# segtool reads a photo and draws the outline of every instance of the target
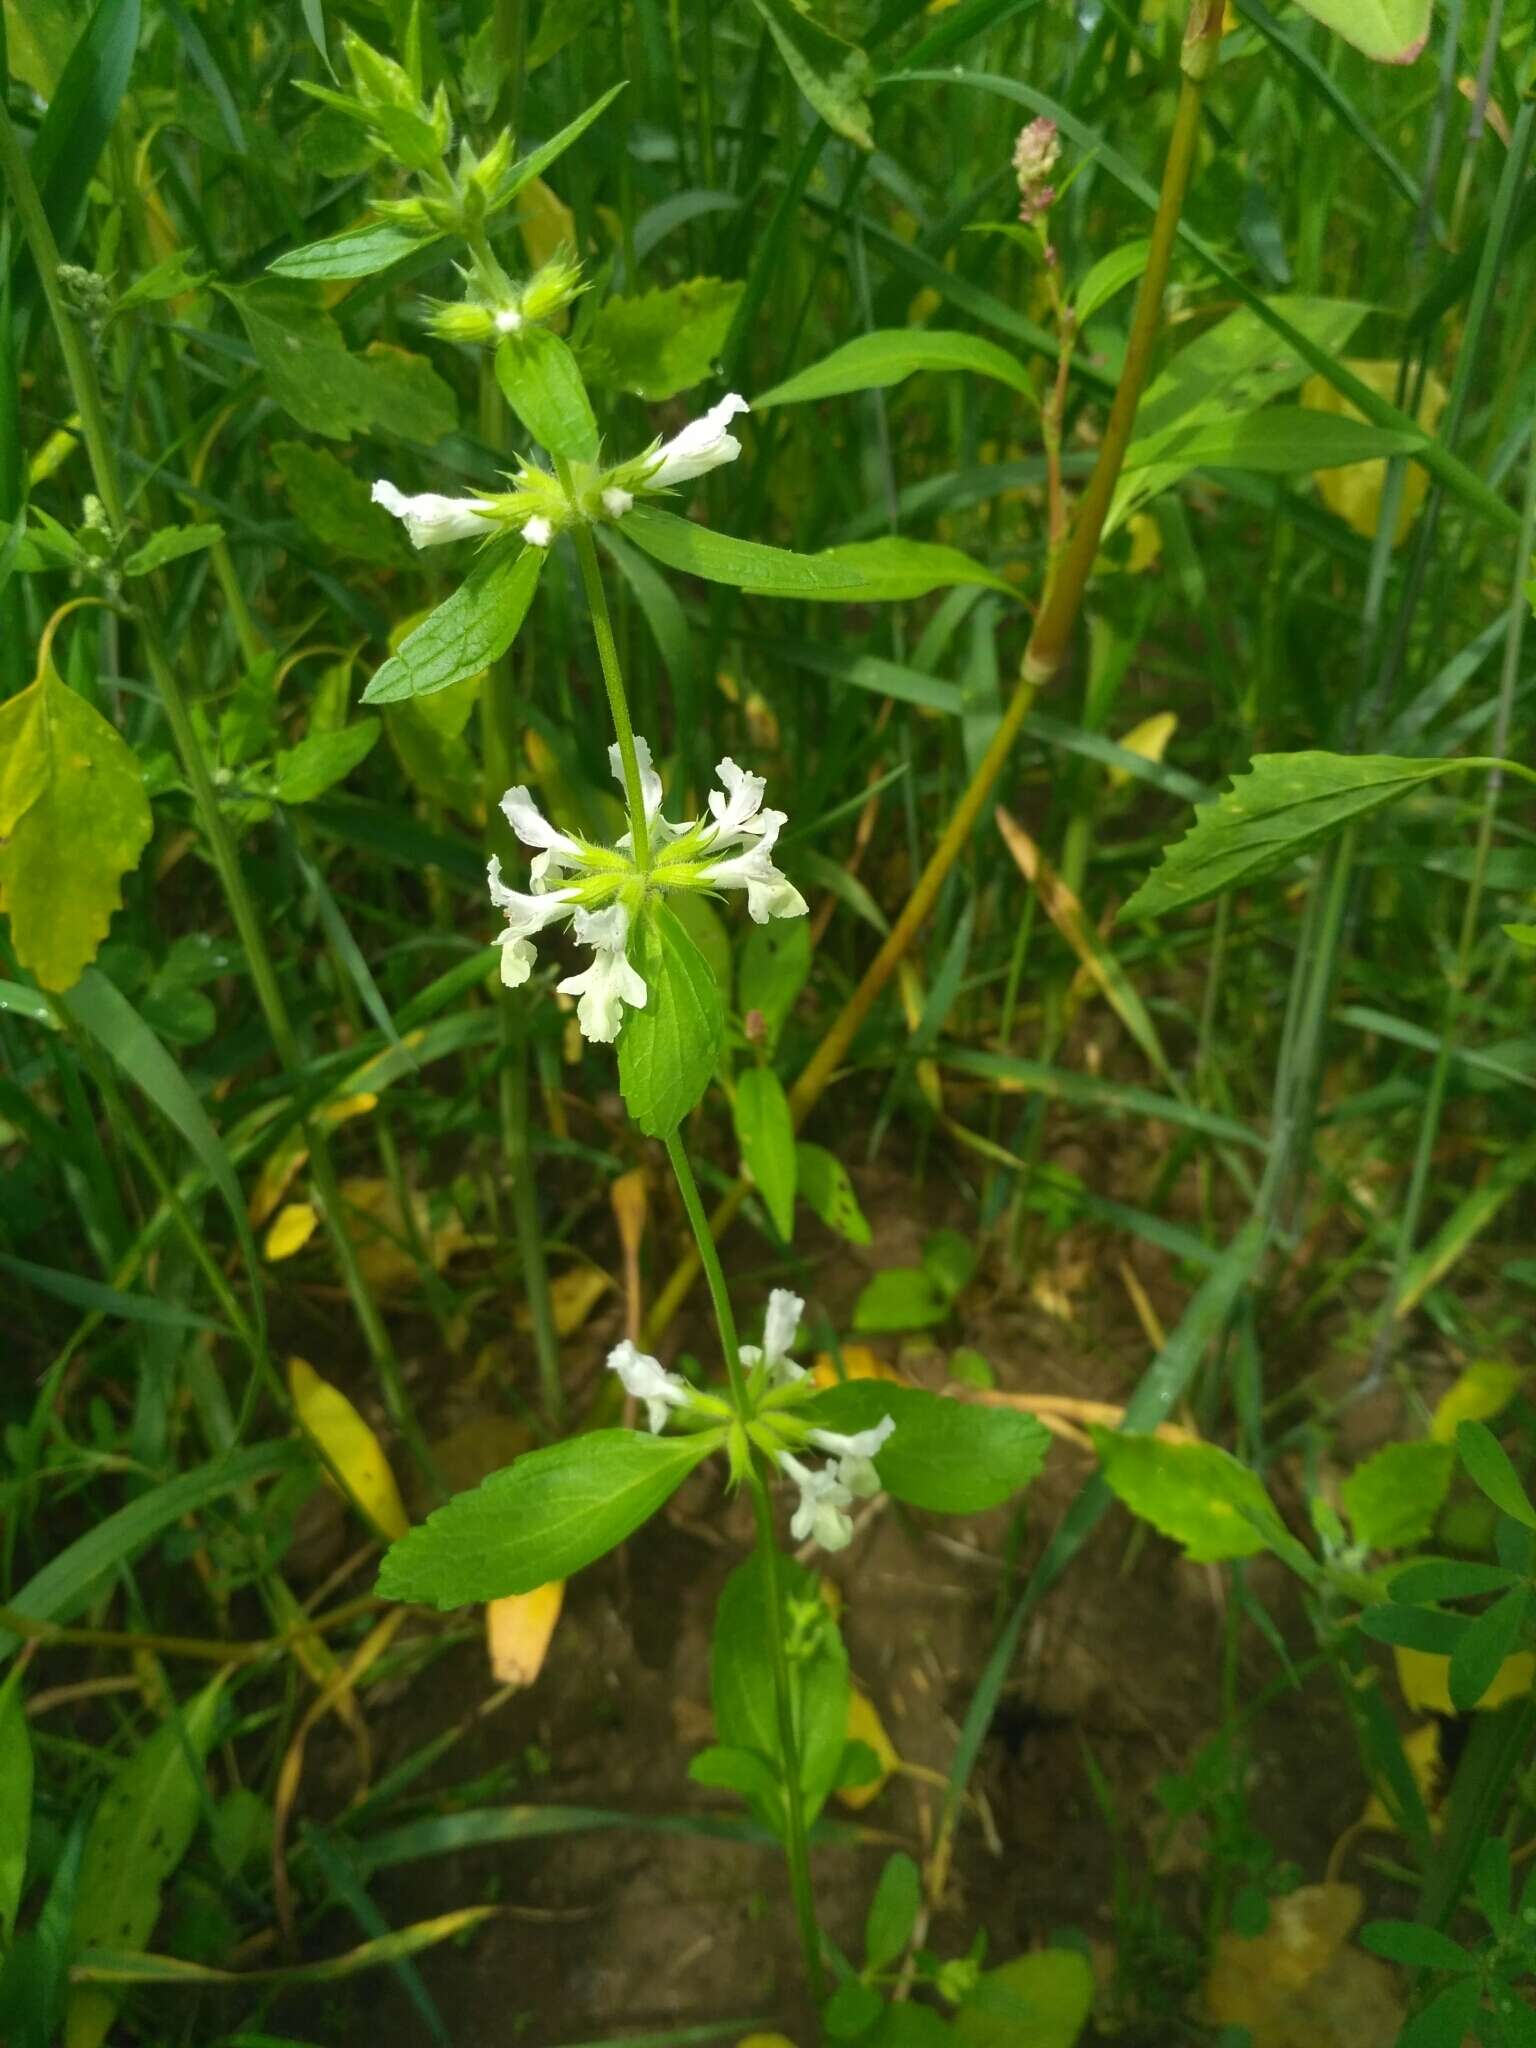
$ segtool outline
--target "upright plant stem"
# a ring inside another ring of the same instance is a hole
[[[159,696],[230,911],[279,1064],[289,1077],[298,1077],[304,1064],[254,899],[250,894],[187,700],[151,620],[141,612],[134,615],[144,657]],[[97,493],[115,532],[126,524],[126,500],[93,359],[58,289],[59,254],[49,222],[7,112],[0,105],[0,169],[36,266],[73,393]],[[313,1118],[305,1123],[313,1186],[344,1282],[392,1417],[419,1458],[426,1453],[408,1405],[390,1337],[345,1229],[339,1185],[322,1126]]]
[[[787,1859],[809,1989],[819,2003],[823,1992],[819,1941],[809,1865],[800,1758],[786,1648],[787,1624],[770,1496],[755,1452],[748,1477],[757,1529],[757,1543],[769,1598],[770,1646],[777,1723],[784,1769]],[[676,1133],[667,1139],[668,1154],[691,1225],[714,1308],[734,1404],[743,1422],[750,1413],[734,1319],[722,1266],[689,1158]]]
[[[573,538],[588,605],[622,765],[636,866],[644,870],[649,864],[648,828],[637,750],[617,648],[591,529],[584,519],[574,525]]]
[[[1052,679],[1063,661],[1086,591],[1150,366],[1180,217],[1195,158],[1204,88],[1217,63],[1224,0],[1191,0],[1182,56],[1182,79],[1149,246],[1121,374],[1093,473],[1080,502],[1068,541],[1054,563],[1013,696],[907,901],[864,975],[790,1091],[790,1105],[797,1129],[824,1092],[861,1026],[917,935],[992,792],[1040,686]],[[699,1259],[685,1257],[659,1296],[646,1323],[648,1337],[665,1327],[699,1275]],[[738,1181],[710,1218],[712,1233],[722,1232],[745,1199],[747,1183]]]

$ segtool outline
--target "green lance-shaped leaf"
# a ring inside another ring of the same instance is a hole
[[[860,596],[863,591],[849,587],[858,581],[844,565],[723,534],[648,505],[637,505],[620,521],[620,533],[665,566],[709,580],[764,594],[802,597],[824,593]]]
[[[279,751],[274,762],[275,794],[285,804],[300,804],[314,801],[349,775],[372,750],[381,729],[377,719],[362,719],[332,732],[310,733],[293,747]]]
[[[792,1237],[797,1164],[793,1124],[785,1092],[776,1074],[767,1067],[753,1067],[740,1074],[732,1106],[734,1124],[743,1164],[761,1194],[779,1236],[787,1242]]]
[[[1448,1675],[1448,1687],[1453,1704],[1462,1712],[1473,1710],[1489,1690],[1503,1665],[1519,1644],[1529,1602],[1528,1589],[1519,1584],[1502,1594],[1490,1607],[1473,1619],[1451,1653]]]
[[[776,405],[797,404],[870,389],[888,388],[921,371],[968,371],[998,380],[1022,395],[1033,397],[1033,389],[1020,362],[1007,350],[984,338],[957,330],[878,330],[859,337],[753,399],[755,413]]]
[[[24,1884],[30,1831],[33,1784],[33,1752],[24,1710],[19,1665],[0,1688],[0,1957],[10,1947]]]
[[[1456,1449],[1469,1476],[1490,1501],[1504,1513],[1528,1528],[1536,1529],[1536,1513],[1507,1454],[1485,1424],[1466,1420],[1457,1427]]]
[[[828,1389],[796,1412],[813,1426],[853,1435],[890,1415],[897,1426],[874,1460],[882,1486],[896,1498],[917,1508],[946,1513],[971,1513],[1000,1505],[1039,1474],[1049,1443],[1049,1433],[1032,1417],[1007,1409],[980,1406],[881,1381],[859,1380]]]
[[[1255,757],[1249,772],[1234,778],[1233,789],[1209,804],[1196,806],[1196,823],[1123,907],[1123,918],[1154,917],[1199,903],[1234,886],[1250,883],[1281,868],[1303,851],[1330,839],[1350,824],[1433,779],[1461,769],[1500,765],[1486,758],[1428,759],[1345,755],[1308,751]]]
[[[936,589],[978,585],[1022,602],[1019,592],[1002,576],[952,546],[889,536],[874,541],[855,543],[829,549],[809,558],[828,574],[841,572],[846,580],[842,586],[810,590],[803,594],[815,601],[894,602],[917,598]],[[743,587],[751,594],[765,588],[748,581]]]
[[[123,564],[123,573],[130,577],[141,576],[185,556],[208,548],[223,538],[223,529],[216,523],[190,525],[174,525],[160,529],[142,546],[127,557]]]
[[[222,1673],[182,1710],[166,1721],[122,1764],[102,1795],[85,1840],[70,1940],[73,1956],[95,1948],[143,1951],[161,1911],[161,1889],[188,1849],[203,1805],[201,1766],[211,1746],[225,1677]],[[98,2048],[112,2026],[117,2007],[116,1995],[103,1987],[78,1985],[70,1995],[65,2024],[65,2048]]]
[[[871,1970],[883,1969],[899,1958],[910,1936],[922,1904],[922,1887],[920,1870],[911,1857],[899,1851],[887,1858],[865,1921],[865,1966]]]
[[[1182,1545],[1190,1562],[1208,1562],[1250,1556],[1286,1540],[1286,1533],[1260,1479],[1247,1467],[1217,1446],[1200,1443],[1172,1443],[1161,1438],[1091,1427],[1105,1481],[1124,1506]]]
[[[866,1245],[872,1243],[872,1232],[859,1204],[851,1179],[841,1161],[826,1148],[801,1140],[796,1147],[798,1193],[822,1223],[855,1244]]]
[[[1455,1456],[1449,1445],[1426,1440],[1386,1445],[1358,1466],[1341,1485],[1341,1499],[1357,1542],[1370,1550],[1388,1552],[1412,1547],[1428,1538],[1449,1486]]]
[[[136,866],[152,832],[152,816],[138,760],[114,726],[47,667],[36,682],[0,707],[0,907],[8,913],[16,955],[44,988],[58,992],[72,987],[96,953],[121,902],[121,879]]]
[[[793,79],[806,100],[833,131],[868,151],[873,145],[867,96],[874,79],[867,54],[820,24],[793,0],[754,0]]]
[[[625,1429],[595,1431],[525,1455],[472,1490],[456,1495],[387,1551],[379,1574],[378,1591],[383,1598],[433,1605],[443,1610],[523,1592],[572,1574],[616,1546],[661,1508],[691,1470],[718,1445],[714,1432],[685,1437],[652,1436]]]
[[[417,234],[391,222],[364,223],[334,235],[287,252],[268,266],[270,272],[283,277],[309,281],[351,280],[371,275],[442,238],[435,233]]]
[[[630,939],[630,960],[648,988],[645,1007],[628,1011],[618,1044],[620,1086],[630,1115],[646,1135],[664,1139],[671,1136],[701,1098],[715,1070],[723,1031],[723,1011],[718,982],[703,955],[665,903],[649,902]]]
[[[1297,0],[1305,11],[1377,62],[1409,64],[1418,57],[1428,37],[1432,0]]]
[[[445,689],[486,668],[510,648],[529,609],[545,557],[543,549],[493,543],[477,560],[465,582],[406,637],[397,651],[376,672],[362,695],[365,703],[388,703]]]
[[[563,340],[545,327],[533,326],[503,337],[495,353],[495,370],[503,395],[531,436],[553,455],[590,464],[597,459],[599,443],[597,425],[576,358]]]
[[[710,277],[696,277],[668,288],[654,290],[636,297],[613,296],[603,302],[581,351],[582,365],[595,382],[632,393],[655,404],[697,385],[712,375],[745,285]]]

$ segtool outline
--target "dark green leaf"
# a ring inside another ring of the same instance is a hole
[[[502,656],[513,643],[530,606],[545,559],[544,549],[505,544],[488,547],[478,558],[464,583],[405,638],[397,651],[378,669],[363,694],[363,703],[387,703],[442,690],[482,671]]]
[[[660,1509],[689,1473],[715,1447],[709,1435],[688,1437],[652,1436],[626,1429],[597,1430],[524,1455],[473,1490],[457,1494],[388,1550],[379,1571],[378,1590],[382,1598],[432,1605],[444,1610],[524,1592],[567,1577],[615,1547]]]
[[[24,1884],[32,1816],[33,1752],[24,1709],[19,1666],[0,1687],[0,1956],[10,1947]]]
[[[1449,1937],[1428,1926],[1404,1920],[1368,1922],[1360,1931],[1360,1944],[1372,1953],[1410,1968],[1472,1972],[1477,1966],[1474,1958]]]
[[[900,1956],[912,1932],[922,1900],[921,1876],[915,1861],[899,1851],[887,1858],[867,1914],[865,1932],[865,1959],[868,1970],[882,1970]]]
[[[1390,1583],[1392,1601],[1408,1604],[1437,1602],[1472,1597],[1503,1590],[1513,1583],[1517,1575],[1504,1567],[1451,1559],[1420,1559],[1393,1573]]]
[[[873,81],[872,66],[863,50],[843,40],[792,0],[754,0],[798,89],[830,129],[868,151],[873,146],[867,97]]]
[[[873,1426],[889,1414],[897,1426],[874,1461],[882,1484],[894,1497],[914,1507],[945,1513],[972,1513],[999,1505],[1029,1483],[1040,1471],[1051,1438],[1035,1418],[1004,1408],[984,1407],[884,1381],[859,1380],[825,1390],[799,1411],[812,1425],[850,1435]]]
[[[647,1136],[668,1138],[702,1097],[715,1070],[725,1021],[717,980],[703,956],[665,903],[649,902],[630,941],[630,959],[647,986],[646,1006],[628,1011],[619,1039],[619,1082],[629,1114]]]
[[[866,1245],[873,1241],[870,1226],[860,1207],[848,1172],[836,1155],[818,1145],[800,1140],[796,1146],[798,1194],[820,1221],[852,1243]]]
[[[1504,1663],[1519,1644],[1529,1596],[1524,1585],[1509,1589],[1486,1610],[1469,1623],[1451,1655],[1447,1687],[1454,1705],[1462,1712],[1471,1711],[1488,1692]]]
[[[578,363],[566,343],[545,326],[530,326],[502,338],[495,352],[496,375],[503,395],[533,439],[555,456],[586,463],[596,462],[599,444],[597,427]]]
[[[865,2034],[867,2030],[881,2015],[884,2004],[880,1994],[856,1978],[849,1977],[837,1987],[823,2009],[822,2022],[826,2036],[833,2040],[851,2040]]]
[[[744,286],[710,277],[699,277],[634,298],[612,296],[603,303],[582,348],[582,361],[595,381],[657,403],[699,384],[712,374]]]
[[[1456,1449],[1468,1474],[1479,1488],[1501,1511],[1528,1528],[1536,1529],[1536,1513],[1506,1453],[1486,1425],[1469,1420],[1457,1426]]]
[[[351,280],[372,274],[442,238],[435,234],[418,235],[389,222],[369,222],[285,253],[267,267],[273,273],[286,278],[309,281]]]
[[[192,553],[204,550],[223,538],[223,530],[217,523],[166,527],[159,530],[142,546],[129,555],[123,562],[123,574],[132,577],[140,576]]]
[[[797,1165],[795,1137],[787,1098],[775,1072],[765,1067],[750,1067],[739,1075],[732,1104],[733,1121],[744,1167],[761,1194],[780,1237],[787,1243],[792,1237]]]

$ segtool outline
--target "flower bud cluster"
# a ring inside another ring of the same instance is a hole
[[[1055,201],[1056,193],[1049,180],[1061,155],[1061,145],[1056,122],[1041,116],[1025,126],[1018,135],[1012,160],[1020,194],[1020,221],[1029,224],[1043,217]]]
[[[762,1346],[741,1346],[740,1361],[749,1374],[748,1395],[755,1408],[745,1434],[799,1490],[799,1500],[790,1523],[795,1541],[813,1540],[829,1552],[845,1548],[854,1533],[848,1510],[856,1499],[873,1497],[881,1488],[875,1460],[897,1426],[891,1416],[851,1436],[810,1426],[794,1411],[815,1392],[807,1372],[789,1356],[804,1307],[804,1300],[787,1290],[773,1289],[768,1301]],[[610,1352],[607,1366],[618,1374],[627,1392],[645,1405],[650,1430],[658,1434],[673,1414],[689,1415],[696,1423],[712,1424],[731,1411],[715,1396],[704,1394],[626,1339]],[[809,1466],[796,1451],[821,1451],[828,1461],[822,1466]]]
[[[460,302],[427,301],[426,326],[440,339],[474,345],[496,346],[502,339],[550,321],[587,288],[571,252],[562,250],[518,287],[507,280],[466,276],[467,296]]]
[[[445,87],[439,85],[429,106],[422,99],[417,84],[403,66],[378,52],[348,27],[343,38],[355,90],[350,94],[307,80],[297,81],[306,94],[362,126],[377,152],[416,172],[438,171],[452,135],[452,120]]]
[[[511,989],[527,982],[536,961],[533,939],[553,925],[568,923],[577,940],[593,949],[592,964],[559,983],[557,991],[578,996],[577,1023],[589,1041],[612,1043],[622,1026],[625,1007],[645,1008],[647,985],[627,957],[630,937],[650,898],[670,891],[698,893],[741,887],[755,922],[806,914],[806,901],[774,864],[772,854],[786,814],[762,806],[766,783],[725,757],[716,768],[723,787],[710,793],[708,818],[675,825],[661,815],[662,787],[645,740],[635,739],[645,809],[649,858],[643,869],[635,861],[630,833],[609,849],[560,830],[543,817],[526,786],[515,786],[505,793],[500,807],[520,841],[536,850],[526,894],[504,884],[499,857],[488,863],[488,885],[493,904],[503,912],[501,980]],[[622,762],[617,745],[609,749],[610,767],[622,785]]]

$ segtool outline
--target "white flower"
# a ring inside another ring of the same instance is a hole
[[[524,323],[522,313],[514,308],[506,308],[496,313],[494,323],[497,331],[504,335],[514,333],[520,330]]]
[[[772,918],[805,915],[808,907],[802,895],[775,866],[770,856],[787,817],[784,812],[763,808],[764,779],[739,767],[729,756],[718,762],[716,772],[724,787],[709,794],[710,819],[699,828],[707,863],[703,871],[709,887],[746,889],[749,914],[759,924]]]
[[[495,514],[477,498],[445,498],[440,491],[419,491],[413,499],[383,477],[373,486],[373,502],[403,521],[413,547],[434,548],[449,540],[470,540],[489,532]]]
[[[732,857],[711,864],[706,870],[710,886],[746,889],[749,915],[760,925],[772,918],[806,915],[808,907],[802,895],[774,865],[770,853],[785,815],[777,812],[762,813],[764,819],[774,821],[753,845]]]
[[[663,1429],[669,1408],[692,1405],[692,1391],[682,1377],[666,1372],[654,1357],[641,1353],[631,1340],[625,1339],[611,1350],[606,1363],[608,1368],[618,1373],[627,1393],[645,1403],[651,1433],[658,1433]]]
[[[535,515],[526,521],[521,530],[521,537],[526,544],[533,547],[546,548],[551,544],[554,534],[552,523],[548,518],[542,515]]]
[[[624,1004],[643,1009],[647,1000],[647,986],[625,955],[629,921],[628,911],[617,902],[606,909],[590,912],[578,909],[571,918],[576,937],[596,949],[589,968],[556,984],[559,993],[578,995],[577,1016],[582,1034],[592,1042],[613,1043],[622,1024]]]
[[[749,1372],[756,1369],[765,1359],[772,1383],[782,1385],[807,1378],[807,1369],[795,1363],[787,1355],[796,1335],[804,1307],[804,1299],[786,1289],[773,1289],[770,1294],[765,1316],[763,1346],[744,1345],[740,1347],[740,1360]]]
[[[557,890],[538,895],[523,895],[502,883],[499,857],[491,856],[486,873],[492,902],[507,914],[507,926],[496,942],[502,947],[501,978],[503,985],[514,989],[528,980],[537,955],[529,939],[566,914],[565,906],[577,893],[573,890]]]
[[[687,482],[717,467],[734,461],[740,453],[740,444],[728,430],[729,422],[738,414],[750,411],[749,403],[737,393],[726,394],[705,416],[688,424],[659,449],[655,466],[645,478],[645,488],[656,490]]]
[[[800,1489],[800,1500],[791,1521],[791,1534],[797,1542],[813,1538],[824,1550],[835,1551],[846,1547],[852,1536],[852,1523],[845,1511],[854,1497],[832,1469],[814,1470],[802,1464],[787,1451],[779,1455],[779,1464]]]
[[[526,786],[519,785],[506,790],[499,805],[513,831],[524,844],[541,850],[541,859],[534,864],[534,881],[541,882],[548,873],[582,867],[585,853],[577,841],[555,828],[542,816]]]
[[[615,520],[620,519],[632,508],[634,501],[632,493],[617,486],[610,486],[602,491],[601,500],[604,510]]]
[[[838,1479],[855,1498],[869,1498],[880,1491],[880,1480],[873,1461],[896,1428],[895,1419],[886,1414],[879,1423],[852,1435],[817,1429],[810,1430],[810,1442],[835,1458]]]

